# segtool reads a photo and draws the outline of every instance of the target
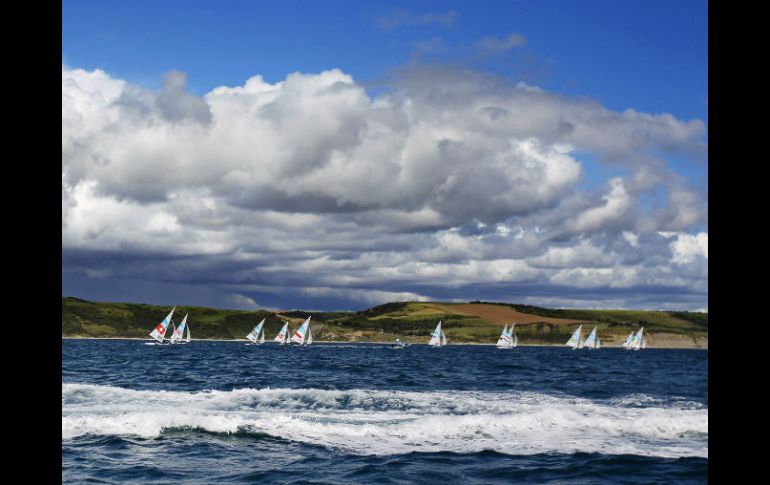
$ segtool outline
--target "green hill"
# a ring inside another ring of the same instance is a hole
[[[425,302],[393,302],[357,312],[307,312],[298,310],[282,312],[229,310],[179,305],[174,315],[177,322],[187,312],[193,339],[242,339],[262,318],[266,319],[265,329],[268,340],[277,333],[285,320],[293,328],[310,315],[314,337],[317,341],[368,341],[389,342],[397,337],[408,342],[424,343],[440,319],[450,343],[494,343],[504,325],[517,322],[516,331],[520,344],[563,344],[580,322],[589,327],[596,325],[600,336],[606,345],[617,345],[631,332],[643,326],[651,346],[666,347],[708,347],[708,313],[625,310],[584,310],[550,309],[524,305],[482,302],[460,303]],[[149,331],[170,312],[170,307],[143,304],[91,302],[71,297],[62,297],[62,337],[115,337],[148,338]]]

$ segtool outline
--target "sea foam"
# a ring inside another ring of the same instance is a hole
[[[703,404],[679,400],[666,401],[638,394],[606,401],[556,396],[529,392],[434,391],[416,392],[361,389],[343,390],[297,389],[247,389],[189,392],[134,390],[107,386],[62,383],[62,439],[69,440],[85,435],[128,435],[149,438],[161,436],[165,430],[198,430],[213,433],[265,434],[287,440],[337,449],[359,455],[390,455],[416,451],[469,453],[488,450],[514,455],[579,452],[669,457],[708,457],[708,409]]]

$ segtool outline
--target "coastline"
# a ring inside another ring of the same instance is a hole
[[[145,341],[150,341],[153,339],[136,337],[83,337],[61,336],[62,340],[122,340]],[[394,341],[325,341],[315,340],[313,344],[342,344],[365,345],[392,345]],[[708,350],[707,342],[705,346],[672,346],[668,345],[660,346],[648,345],[647,349],[681,349]],[[519,342],[518,347],[564,347],[564,344],[531,343],[529,344]],[[209,339],[199,338],[192,341],[215,342],[237,342],[248,343],[248,339]],[[447,345],[456,346],[461,346],[465,345],[474,346],[496,346],[496,343],[464,342],[450,343]],[[619,345],[605,345],[601,348],[623,348]],[[414,343],[404,342],[410,345],[428,345],[425,343]],[[273,342],[269,341],[266,344]]]

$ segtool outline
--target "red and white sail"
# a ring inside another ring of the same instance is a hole
[[[311,317],[308,317],[298,329],[291,338],[291,342],[302,344],[304,343],[305,339],[307,333],[310,320]]]
[[[175,310],[175,306],[164,320],[159,324],[156,327],[149,335],[157,341],[162,343],[163,341],[169,325],[171,321],[172,316]]]

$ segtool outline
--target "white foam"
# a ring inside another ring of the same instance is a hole
[[[635,395],[604,402],[519,392],[442,391],[426,392],[386,391],[356,389],[343,391],[311,389],[247,389],[192,392],[144,391],[85,384],[62,384],[62,436],[65,440],[88,434],[157,437],[166,429],[191,428],[220,433],[248,432],[261,433],[294,441],[340,449],[350,453],[384,455],[423,451],[475,452],[485,450],[520,455],[554,452],[570,453],[585,452],[671,457],[689,456],[708,457],[708,409],[701,404],[677,400],[668,405],[644,395]]]

